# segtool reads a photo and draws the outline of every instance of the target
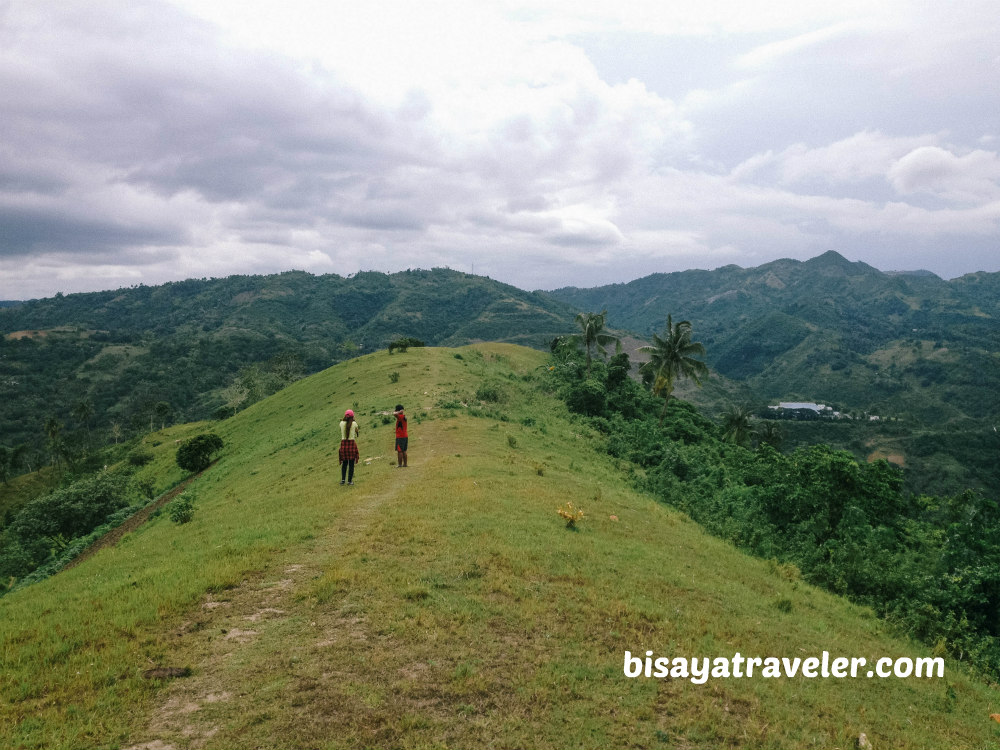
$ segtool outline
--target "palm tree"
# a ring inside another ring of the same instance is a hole
[[[690,378],[700,386],[700,378],[708,374],[708,366],[702,361],[694,357],[705,355],[705,347],[699,342],[692,341],[692,328],[689,321],[682,321],[675,325],[671,322],[673,316],[669,315],[663,337],[653,334],[653,345],[641,347],[640,351],[648,352],[653,356],[640,370],[652,376],[652,387],[653,393],[664,398],[664,405],[659,421],[661,425],[674,387],[675,381],[681,377]]]
[[[783,436],[780,427],[774,422],[770,420],[766,420],[762,426],[757,431],[757,436],[760,442],[767,444],[776,449],[779,448],[783,440]]]
[[[48,439],[48,447],[51,453],[54,466],[58,465],[64,451],[64,447],[61,435],[64,425],[58,421],[55,417],[50,417],[46,419],[44,426],[44,431]]]
[[[751,411],[748,407],[741,405],[736,405],[727,410],[723,415],[723,440],[740,446],[747,447],[754,432],[750,422]]]
[[[591,347],[595,347],[600,354],[606,355],[605,345],[616,343],[616,353],[621,351],[621,343],[618,338],[602,332],[606,321],[607,311],[606,309],[599,313],[579,313],[576,317],[576,323],[580,326],[582,333],[573,337],[584,344],[586,349],[586,362],[588,379],[591,372]]]
[[[75,405],[72,412],[75,419],[86,428],[87,434],[87,440],[88,450],[91,437],[90,422],[95,413],[93,402],[88,398],[84,398]]]

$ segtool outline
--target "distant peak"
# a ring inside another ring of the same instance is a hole
[[[849,265],[852,263],[839,253],[835,251],[831,250],[805,262],[812,264],[819,265]]]
[[[805,266],[815,269],[828,269],[840,271],[850,271],[856,274],[877,274],[881,275],[881,271],[861,261],[852,262],[839,253],[831,250],[805,262]]]

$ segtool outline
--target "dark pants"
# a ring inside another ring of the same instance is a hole
[[[355,466],[355,460],[346,460],[341,462],[342,481],[346,480],[347,481],[353,481],[353,478]]]

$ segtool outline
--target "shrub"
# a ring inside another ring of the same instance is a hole
[[[211,463],[213,455],[222,449],[223,445],[222,439],[212,433],[203,433],[187,440],[178,448],[176,459],[177,463],[181,468],[193,472],[201,471],[208,467]]]
[[[389,354],[392,354],[394,350],[399,350],[401,353],[405,353],[409,347],[421,347],[425,346],[425,341],[411,337],[405,337],[394,340],[390,343],[388,347]]]
[[[606,406],[606,390],[602,383],[594,379],[573,383],[569,386],[565,395],[566,403],[570,410],[586,416],[597,416],[603,414]]]
[[[137,449],[129,454],[127,458],[128,463],[132,466],[139,467],[146,465],[153,461],[154,457],[152,453],[141,449]]]
[[[170,503],[169,512],[170,519],[175,523],[179,524],[183,524],[192,520],[194,513],[194,508],[193,499],[186,493],[182,493]]]
[[[28,502],[13,517],[0,536],[0,590],[27,576],[51,559],[65,553],[72,541],[87,534],[107,521],[117,512],[128,507],[131,489],[128,474],[119,472],[101,472]]]
[[[483,383],[477,390],[475,394],[475,398],[480,401],[490,403],[499,403],[503,401],[505,397],[505,393],[501,387],[494,383]]]

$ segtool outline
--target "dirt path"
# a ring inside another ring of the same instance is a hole
[[[210,746],[221,725],[232,720],[234,707],[247,700],[241,669],[268,670],[274,646],[267,641],[279,630],[287,639],[310,644],[309,648],[326,650],[364,639],[367,624],[362,616],[334,612],[324,615],[313,612],[306,615],[305,595],[311,583],[324,573],[306,550],[288,553],[269,571],[245,581],[237,588],[206,597],[174,634],[174,652],[184,655],[184,665],[164,664],[159,667],[191,666],[191,675],[171,682],[162,693],[145,732],[126,750],[172,750]],[[379,509],[404,496],[408,485],[433,469],[427,455],[418,464],[405,469],[380,470],[375,476],[366,467],[360,474],[360,483],[354,487],[333,486],[331,491],[352,493],[354,502],[335,518],[316,541],[325,549],[351,550],[377,517]],[[254,665],[234,669],[235,664]]]

